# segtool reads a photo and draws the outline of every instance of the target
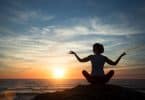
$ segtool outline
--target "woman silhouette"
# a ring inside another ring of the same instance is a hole
[[[101,54],[104,52],[104,48],[102,44],[98,43],[96,43],[93,45],[93,49],[94,55],[90,55],[84,58],[81,58],[73,51],[68,52],[71,54],[74,54],[78,61],[81,62],[86,62],[91,61],[92,69],[91,73],[90,75],[87,71],[83,70],[82,72],[83,76],[87,79],[86,80],[92,84],[103,84],[109,81],[114,74],[114,71],[112,70],[110,71],[106,74],[104,74],[104,64],[107,63],[111,65],[117,65],[121,58],[125,55],[127,54],[124,52],[120,55],[116,61],[113,61],[111,60],[107,57]]]

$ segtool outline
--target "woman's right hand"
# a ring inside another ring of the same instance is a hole
[[[124,52],[120,55],[123,56],[127,55],[126,54],[126,52]]]
[[[69,54],[77,54],[73,51],[69,51]]]

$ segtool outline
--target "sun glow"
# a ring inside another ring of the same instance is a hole
[[[56,67],[58,68],[54,68],[52,74],[53,74],[53,78],[57,79],[61,79],[64,78],[65,74],[65,72],[64,68]]]

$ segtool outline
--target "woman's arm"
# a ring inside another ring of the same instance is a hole
[[[111,65],[117,65],[122,57],[126,55],[126,53],[124,51],[118,58],[116,61],[113,61],[108,58],[106,58],[106,62]]]
[[[77,59],[79,62],[88,62],[90,60],[89,57],[81,58],[73,51],[70,51],[69,54],[74,54],[74,55]]]

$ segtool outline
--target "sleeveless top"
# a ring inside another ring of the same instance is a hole
[[[90,55],[89,57],[92,65],[92,69],[91,74],[93,76],[103,76],[104,74],[104,70],[103,70],[106,59],[106,57],[102,55]]]

